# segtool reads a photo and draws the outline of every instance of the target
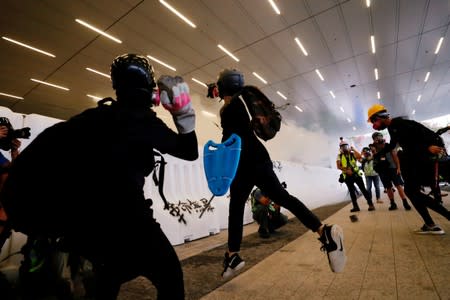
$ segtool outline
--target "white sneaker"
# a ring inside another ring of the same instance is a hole
[[[438,225],[430,226],[426,224],[424,224],[419,230],[415,231],[415,233],[420,234],[426,234],[437,235],[441,235],[445,234],[445,231],[439,226]]]
[[[319,239],[322,243],[321,250],[327,252],[330,267],[332,271],[337,273],[342,272],[345,266],[347,258],[345,253],[344,242],[344,237],[342,228],[338,225],[325,225],[323,229],[323,233]]]

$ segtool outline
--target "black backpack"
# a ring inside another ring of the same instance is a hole
[[[272,139],[280,129],[282,117],[275,107],[274,103],[265,96],[257,87],[251,86],[245,86],[241,91],[241,92],[233,96],[239,98],[244,103],[251,122],[251,126],[255,134],[260,138],[265,141]]]

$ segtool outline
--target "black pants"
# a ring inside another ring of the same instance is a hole
[[[282,186],[273,169],[272,161],[268,161],[257,165],[246,165],[240,164],[238,170],[230,188],[230,197],[231,195],[229,210],[228,233],[228,247],[230,252],[238,252],[242,241],[243,227],[243,220],[245,204],[251,191],[255,185],[263,191],[271,200],[290,211],[308,228],[313,231],[317,231],[322,224],[318,218],[298,199],[287,192]]]
[[[345,179],[345,184],[347,185],[351,200],[354,208],[359,208],[357,201],[356,190],[354,184],[356,184],[357,185],[367,201],[368,205],[373,205],[372,199],[372,195],[368,193],[368,192],[365,187],[363,180],[361,176],[351,176],[347,175]]]
[[[419,214],[427,225],[431,225],[435,224],[427,208],[429,208],[450,220],[450,212],[440,203],[440,199],[435,199],[425,194],[421,190],[421,186],[429,186],[433,185],[433,176],[434,170],[432,164],[418,164],[413,161],[404,162],[402,159],[401,165],[401,169],[403,177],[405,183],[404,188],[405,193],[408,197]]]
[[[96,253],[90,257],[82,252],[82,255],[88,258],[92,263],[94,268],[95,282],[95,293],[96,299],[116,299],[122,284],[139,276],[143,276],[150,280],[157,289],[158,299],[184,299],[184,290],[183,275],[181,265],[174,249],[156,221],[152,219],[144,222],[136,222],[133,226],[134,228],[127,226],[129,232],[120,231],[127,236],[116,234],[114,241],[104,255],[100,255]],[[116,228],[110,228],[113,233]],[[105,243],[113,242],[109,240]],[[109,238],[114,236],[111,234]]]

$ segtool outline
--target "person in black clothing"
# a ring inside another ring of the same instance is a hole
[[[146,178],[155,167],[154,149],[187,160],[195,160],[198,156],[198,145],[195,130],[195,114],[190,101],[187,84],[179,77],[162,76],[156,83],[153,69],[146,57],[134,54],[124,54],[114,59],[111,66],[111,80],[117,96],[117,102],[110,98],[100,101],[98,107],[90,109],[44,130],[19,156],[12,168],[1,194],[1,198],[13,229],[30,235],[64,239],[64,247],[71,253],[79,254],[92,262],[96,280],[95,299],[115,299],[119,292],[121,284],[141,275],[149,279],[157,289],[158,299],[184,299],[184,286],[182,269],[175,251],[153,216],[149,201],[145,200],[143,188]],[[178,132],[172,131],[156,114],[151,108],[159,98],[164,107],[171,113]],[[158,83],[159,93],[155,88]]]
[[[379,130],[388,129],[391,139],[389,144],[386,144],[382,151],[387,152],[394,150],[398,143],[403,150],[400,163],[401,171],[405,184],[404,189],[406,194],[425,223],[417,233],[422,234],[444,234],[444,230],[434,222],[427,209],[427,207],[435,211],[450,220],[450,212],[435,199],[421,192],[421,186],[431,186],[434,181],[434,169],[435,163],[433,159],[444,151],[444,145],[438,134],[415,121],[406,119],[399,117],[391,118],[387,110],[383,105],[375,104],[368,111],[368,122],[372,123],[375,130]]]
[[[243,232],[243,218],[245,205],[250,193],[255,185],[263,191],[268,197],[281,206],[289,210],[307,227],[318,234],[328,255],[331,269],[335,272],[342,272],[346,261],[345,251],[343,247],[343,231],[338,225],[325,225],[300,201],[285,190],[274,172],[272,162],[268,152],[251,128],[248,114],[244,105],[239,98],[240,92],[245,88],[243,74],[236,70],[225,69],[219,75],[217,85],[220,98],[224,100],[224,104],[220,111],[222,130],[222,141],[226,140],[234,133],[241,137],[241,153],[237,172],[230,188],[230,200],[228,226],[228,250],[225,254],[222,278],[228,278],[244,267],[245,263],[239,255]]]

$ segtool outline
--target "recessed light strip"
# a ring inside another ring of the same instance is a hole
[[[378,80],[379,79],[378,70],[377,68],[374,69],[375,79]]]
[[[424,82],[427,82],[429,78],[430,74],[430,72],[427,72],[425,77]]]
[[[5,40],[16,44],[29,49],[40,53],[54,58],[56,56],[50,53],[39,49],[23,43],[12,39],[4,36],[1,37]]]
[[[163,0],[159,0],[159,2],[163,5],[180,18],[189,25],[194,28],[198,27],[191,21],[189,19],[179,12],[173,7],[169,4]]]
[[[371,4],[371,0],[366,0],[366,6],[369,8]]]
[[[299,38],[296,37],[295,40],[301,50],[305,56],[308,56],[308,53],[304,47],[299,39]]]
[[[262,82],[265,84],[267,84],[267,81],[258,74],[255,72],[251,73],[256,77]]]
[[[282,98],[285,100],[287,100],[287,97],[279,91],[277,91],[277,94]]]
[[[94,69],[93,69],[86,67],[86,71],[87,70],[89,71],[105,77],[110,78],[110,75],[109,75],[105,73],[103,73]]]
[[[239,62],[239,59],[235,56],[229,51],[221,45],[219,43],[218,47],[224,52],[236,61]]]
[[[13,98],[23,100],[24,98],[22,97],[9,94],[3,93],[0,92],[0,95]]]
[[[46,85],[60,89],[68,91],[69,89],[65,87],[60,86],[55,84],[50,83],[35,79],[31,78],[30,80],[32,81]]]
[[[170,70],[175,71],[177,70],[173,67],[169,65],[154,57],[149,55],[147,55],[148,58],[166,67],[167,68],[172,69]]]
[[[373,34],[370,38],[371,42],[372,52],[374,55],[376,51],[375,44],[375,39]]]
[[[336,97],[334,93],[332,93],[334,92],[330,90],[329,92],[333,99],[337,98]]]
[[[381,97],[379,90],[377,93],[377,99],[380,99]]]
[[[204,83],[194,78],[192,78],[192,80],[200,85],[205,86],[203,87],[208,87],[207,84]]]
[[[421,100],[422,95],[420,93],[417,98],[417,102],[420,102]]]
[[[322,75],[318,69],[315,70],[316,73],[323,82],[324,80],[324,79]]]
[[[349,123],[351,123],[351,119],[347,117],[348,124]]]
[[[299,106],[295,105],[295,107],[298,111],[303,112],[303,111]]]
[[[122,43],[122,41],[112,36],[97,28],[79,19],[75,19],[76,22],[98,33],[118,43]]]
[[[415,108],[412,112],[412,115],[415,115],[415,111],[416,113]]]
[[[96,96],[88,94],[86,95],[91,98],[92,98],[92,99],[97,101],[102,99],[104,98]]]
[[[343,112],[345,112],[343,107],[341,105],[340,108],[341,112],[345,113]]]
[[[443,41],[444,37],[441,37],[439,40],[434,54],[438,54],[439,51]]]
[[[268,0],[272,7],[275,12],[276,12],[279,16],[281,13],[279,9],[273,0]]]

